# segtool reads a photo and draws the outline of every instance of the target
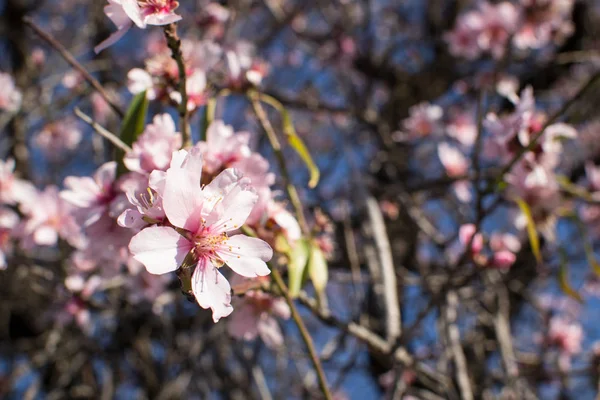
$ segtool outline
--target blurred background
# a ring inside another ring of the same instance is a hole
[[[184,55],[200,65],[211,57],[204,44],[214,41],[226,56],[211,68],[190,118],[192,138],[197,142],[206,128],[206,99],[216,98],[216,116],[237,131],[249,131],[252,150],[269,160],[276,177],[273,189],[290,212],[275,154],[243,91],[253,87],[284,105],[322,174],[317,188],[308,188],[309,172],[292,147],[284,146],[285,160],[310,225],[327,260],[328,281],[320,293],[307,281],[295,304],[312,338],[334,399],[594,399],[598,394],[600,357],[600,264],[594,260],[600,232],[600,172],[593,165],[600,162],[600,2],[593,0],[526,0],[504,1],[448,0],[312,0],[238,0],[226,1],[180,0],[178,32],[186,44]],[[7,266],[0,274],[0,397],[10,399],[286,399],[323,397],[314,367],[294,320],[276,317],[283,342],[272,344],[259,336],[248,341],[231,336],[228,317],[214,324],[210,312],[185,298],[175,275],[159,277],[107,265],[120,257],[107,244],[106,259],[73,279],[74,248],[62,238],[55,246],[24,246],[11,236],[15,228],[0,222],[0,248],[7,253]],[[22,21],[26,15],[59,42],[96,78],[119,107],[125,109],[137,91],[134,69],[166,81],[160,56],[169,55],[162,27],[132,28],[118,43],[96,55],[92,49],[117,29],[104,12],[104,0],[0,0],[0,71],[11,76],[22,97],[18,109],[0,111],[0,157],[15,162],[15,175],[41,190],[51,184],[61,187],[66,176],[89,176],[113,155],[111,145],[73,114],[75,106],[112,132],[118,132],[121,119],[82,75],[68,64],[55,48]],[[528,176],[504,169],[521,148],[534,158],[542,154],[553,156],[542,184],[531,185]],[[150,102],[148,116],[166,112],[178,121],[173,97],[157,94]],[[526,148],[533,136],[556,123],[552,142]],[[282,139],[283,115],[267,107],[269,119]],[[280,255],[277,261],[285,276],[289,260]],[[7,80],[0,80],[0,92],[12,90]],[[235,58],[243,74],[234,74],[231,58]]]

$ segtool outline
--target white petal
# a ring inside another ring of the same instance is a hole
[[[166,227],[150,227],[144,229],[133,237],[129,245],[129,249],[136,260],[144,264],[149,273],[154,274],[164,274],[174,271],[179,268],[184,259],[191,249],[193,244],[172,228]]]
[[[210,308],[213,313],[213,322],[218,322],[220,318],[230,315],[233,310],[231,304],[231,288],[226,278],[219,272],[217,268],[205,259],[203,257],[199,262],[192,276],[192,290],[198,303],[202,308],[206,309]]]
[[[223,246],[217,250],[217,254],[233,271],[242,276],[249,277],[265,276],[270,274],[270,270],[264,261],[269,261],[272,257],[273,251],[269,245],[261,239],[249,237],[244,235],[236,235],[229,238]]]

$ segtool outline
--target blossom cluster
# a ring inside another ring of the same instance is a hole
[[[251,44],[243,41],[238,41],[230,45],[222,45],[208,38],[201,40],[182,39],[181,48],[185,64],[186,84],[186,91],[188,99],[187,107],[190,113],[206,103],[211,93],[208,83],[233,90],[239,90],[260,85],[267,72],[265,65],[253,57],[254,49]],[[181,98],[178,88],[180,78],[177,63],[171,58],[171,51],[164,42],[155,37],[149,43],[147,48],[149,55],[145,62],[145,68],[135,68],[128,72],[128,89],[135,94],[146,91],[149,99],[162,101],[171,104],[181,104]]]
[[[496,59],[502,58],[511,44],[518,50],[539,49],[552,44],[561,44],[573,31],[573,25],[570,17],[574,4],[574,0],[520,0],[515,4],[508,1],[504,1],[494,4],[487,1],[479,2],[477,8],[467,11],[459,16],[453,30],[446,33],[445,38],[449,45],[450,52],[454,55],[473,60],[478,58],[485,54],[489,54]]]

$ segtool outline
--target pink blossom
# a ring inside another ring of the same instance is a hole
[[[134,68],[128,72],[127,77],[128,80],[127,83],[128,90],[133,94],[137,94],[146,91],[146,96],[149,100],[153,100],[157,97],[157,93],[154,89],[154,81],[152,76],[148,72],[143,69],[139,68]]]
[[[117,166],[116,162],[109,162],[102,165],[95,173],[93,177],[78,177],[70,176],[64,179],[64,185],[66,189],[61,192],[61,197],[82,211],[84,225],[88,226],[99,220],[102,214],[110,210],[111,204],[117,195],[114,185],[116,177],[116,170]]]
[[[547,343],[552,346],[554,346],[560,351],[559,362],[560,368],[568,368],[570,364],[570,358],[581,351],[581,345],[584,333],[582,327],[578,322],[572,321],[560,316],[555,316],[550,319],[549,329],[547,337]]]
[[[3,88],[0,92],[0,110],[4,110],[12,113],[17,111],[20,109],[22,101],[22,94],[16,86],[13,78],[8,74],[0,72],[0,88]]]
[[[52,160],[56,160],[60,158],[64,152],[75,150],[81,141],[82,137],[82,132],[78,123],[75,119],[69,117],[47,124],[35,138],[35,144],[43,151],[46,156]]]
[[[478,9],[470,11],[458,17],[455,29],[444,36],[449,45],[451,53],[456,56],[461,56],[472,60],[487,52],[491,53],[494,58],[499,59],[504,55],[511,35],[517,28],[519,19],[518,11],[514,5],[506,1],[494,4],[484,1],[479,3]]]
[[[521,26],[514,36],[513,41],[516,47],[520,49],[538,49],[549,44],[553,41],[561,45],[565,38],[573,33],[574,27],[571,18],[572,11],[574,4],[574,0],[521,0],[523,19]]]
[[[239,132],[235,133],[232,127],[224,124],[223,120],[215,120],[208,128],[206,134],[206,142],[199,143],[199,148],[201,149],[204,161],[204,170],[209,174],[214,174],[236,162],[251,156],[251,151],[249,147],[250,134],[247,132]]]
[[[463,246],[467,246],[471,241],[471,252],[473,255],[477,254],[481,252],[483,248],[483,236],[479,233],[475,234],[476,228],[474,224],[463,224],[459,229],[459,238],[460,242]]]
[[[490,247],[493,252],[491,263],[491,266],[503,269],[508,268],[513,265],[516,260],[516,253],[521,249],[521,244],[516,236],[508,233],[501,234],[499,233],[492,233],[490,240]]]
[[[244,41],[238,41],[232,48],[225,52],[226,66],[227,64],[229,85],[237,89],[246,87],[249,84],[253,86],[259,86],[267,72],[266,65],[254,60],[254,47],[251,43]]]
[[[283,298],[277,298],[267,293],[261,291],[251,290],[246,292],[243,298],[239,298],[235,303],[237,312],[233,314],[228,324],[228,331],[231,336],[248,341],[253,340],[258,336],[270,348],[274,349],[283,345],[284,339],[276,318],[289,319],[291,314],[289,307]]]
[[[410,107],[409,112],[409,117],[403,121],[403,126],[406,132],[398,133],[395,135],[394,139],[399,141],[409,139],[423,137],[439,133],[441,130],[441,120],[443,115],[443,111],[441,107],[437,105],[432,105],[425,102]]]
[[[58,189],[54,186],[48,186],[45,190],[29,202],[22,204],[21,209],[27,215],[27,219],[23,223],[21,230],[21,234],[23,238],[22,244],[24,248],[29,248],[35,245],[48,246],[53,246],[57,244],[59,237],[76,246],[80,244],[82,239],[78,225],[72,215],[72,207],[61,198]]]
[[[131,27],[133,23],[140,28],[144,29],[148,25],[166,25],[181,20],[181,16],[174,13],[179,4],[176,0],[108,0],[109,4],[104,9],[105,13],[117,27],[118,30],[93,49],[97,53],[112,45],[122,38]]]
[[[15,162],[12,158],[5,161],[0,160],[0,204],[7,204],[12,205],[19,202],[26,201],[32,198],[36,195],[36,190],[33,185],[29,182],[18,179],[14,174],[15,166]]]
[[[177,230],[167,226],[153,226],[144,229],[133,237],[129,247],[135,259],[143,264],[151,274],[164,274],[178,269],[188,254],[197,264],[192,276],[192,290],[200,306],[212,309],[214,322],[231,313],[230,285],[217,269],[225,263],[236,273],[248,277],[264,276],[270,273],[266,263],[272,256],[272,250],[268,244],[259,239],[238,235],[229,236],[228,233],[237,230],[246,220],[257,200],[257,196],[248,185],[248,180],[241,177],[236,170],[228,169],[219,174],[212,182],[202,188],[201,183],[202,156],[199,148],[192,148],[180,166],[172,166],[166,173],[163,201],[164,210],[169,221]]]
[[[12,253],[13,246],[11,242],[11,238],[15,228],[19,222],[19,216],[15,212],[8,208],[4,207],[0,207],[0,269],[5,269],[7,266],[7,262],[6,257]]]
[[[438,146],[438,156],[444,167],[448,176],[453,177],[457,177],[465,175],[467,173],[470,163],[462,153],[462,152],[446,143],[440,143]]]
[[[169,114],[162,114],[154,117],[153,123],[148,125],[132,146],[132,151],[128,152],[123,160],[126,167],[131,171],[148,174],[154,170],[166,170],[171,160],[172,153],[181,147],[181,134],[176,131],[175,123]]]
[[[472,146],[475,142],[477,134],[477,128],[471,112],[460,112],[453,116],[446,127],[448,136],[449,136],[455,139],[465,146]]]
[[[438,156],[449,177],[459,177],[467,174],[470,164],[469,160],[464,156],[460,150],[445,143],[440,143],[438,146]],[[470,184],[467,180],[462,179],[453,183],[453,188],[459,199],[464,202],[467,202],[471,200]]]

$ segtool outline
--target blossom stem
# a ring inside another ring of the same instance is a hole
[[[315,349],[313,341],[300,315],[279,272],[276,268],[271,268],[274,282],[283,295],[287,303],[290,308],[292,317],[299,330],[303,340],[308,350],[311,359],[317,374],[320,387],[326,400],[331,400],[332,398],[320,359]]]
[[[103,98],[120,118],[124,117],[125,113],[110,97],[100,82],[91,75],[75,58],[66,48],[51,35],[43,30],[34,23],[32,19],[28,17],[24,17],[23,22],[31,28],[33,29],[36,34],[50,45],[76,70],[80,73],[83,77]]]
[[[256,115],[267,136],[276,156],[281,174],[284,179],[287,194],[295,210],[302,231],[308,238],[312,237],[308,224],[305,217],[302,204],[296,188],[291,182],[281,144],[273,127],[267,116],[265,111],[260,102],[258,93],[254,92],[248,92],[248,96],[250,100]]]
[[[180,119],[182,138],[182,144],[183,148],[191,147],[192,143],[189,124],[189,115],[187,106],[188,102],[188,99],[186,87],[186,70],[181,47],[181,41],[177,33],[177,23],[173,23],[166,26],[164,29],[165,36],[167,40],[167,44],[172,53],[171,56],[176,62],[178,67],[179,77],[178,91],[180,92],[181,100],[178,109]]]

